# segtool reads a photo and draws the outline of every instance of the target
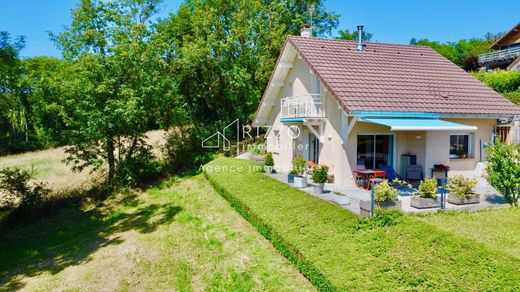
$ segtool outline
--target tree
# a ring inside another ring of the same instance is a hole
[[[463,39],[453,42],[442,43],[437,41],[431,41],[427,39],[418,39],[413,38],[409,41],[411,45],[421,45],[430,47],[454,63],[468,71],[475,70],[479,68],[477,57],[479,55],[490,51],[489,47],[503,34],[494,34],[488,33],[482,38]]]
[[[520,197],[520,145],[513,144],[511,145],[505,145],[499,141],[494,145],[487,148],[488,168],[489,180],[491,184],[501,192],[509,203],[514,206],[518,206],[518,200]]]
[[[238,118],[242,120],[250,120],[258,104],[284,41],[289,34],[299,34],[300,25],[309,21],[308,5],[307,1],[295,0],[284,1],[240,0],[235,1],[215,0],[188,0],[180,6],[177,12],[159,24],[159,34],[166,43],[164,55],[170,57],[171,70],[174,74],[182,104],[188,114],[187,123],[206,125],[226,124]],[[314,30],[318,35],[329,34],[337,24],[337,16],[324,10],[323,1],[315,1],[315,11],[313,16]]]
[[[73,164],[75,170],[81,171],[87,168],[94,170],[107,166],[109,183],[118,180],[128,182],[138,180],[133,175],[141,171],[142,164],[152,159],[150,148],[145,141],[145,133],[157,119],[156,115],[162,111],[161,107],[170,102],[162,102],[171,97],[173,84],[164,87],[162,82],[165,60],[152,40],[154,29],[153,22],[159,6],[160,0],[138,0],[116,1],[82,0],[77,8],[72,11],[72,24],[62,33],[51,36],[62,50],[63,57],[72,64],[62,72],[62,92],[66,100],[68,136],[71,145],[67,150],[69,157],[67,161]]]
[[[19,55],[20,50],[24,48],[25,44],[24,37],[19,36],[13,40],[7,32],[0,32],[0,125],[2,133],[0,137],[0,153],[8,153],[15,150],[19,143],[29,143],[30,115],[30,106],[27,97],[27,91],[20,83],[23,72],[23,69]],[[21,133],[24,137],[19,139]]]
[[[339,36],[335,38],[338,38],[336,39],[351,40],[358,40],[359,34],[357,30],[352,32],[351,32],[347,29],[345,30],[339,30],[338,32]],[[372,39],[373,35],[372,33],[365,31],[363,31],[362,34],[362,41],[369,41]]]

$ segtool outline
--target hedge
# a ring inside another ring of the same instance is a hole
[[[381,289],[390,290],[399,289],[514,290],[520,288],[520,262],[507,254],[467,238],[460,237],[410,216],[401,216],[397,224],[390,226],[377,226],[340,207],[317,198],[279,182],[260,173],[261,167],[253,162],[221,157],[204,166],[205,176],[216,190],[221,195],[286,257],[320,290],[325,291],[363,289]]]

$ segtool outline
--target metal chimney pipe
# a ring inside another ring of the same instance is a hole
[[[359,25],[357,26],[358,34],[358,49],[360,52],[364,52],[365,50],[365,45],[363,43],[363,38],[362,40],[363,34],[363,30],[364,26],[363,25]]]

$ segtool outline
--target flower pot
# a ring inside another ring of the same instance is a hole
[[[424,198],[417,196],[412,196],[410,199],[410,206],[411,206],[418,209],[435,208],[441,207],[440,206],[440,202],[439,198],[434,199],[430,198]]]
[[[378,203],[376,201],[376,208],[400,209],[402,209],[402,202],[400,201],[384,201],[386,202]]]
[[[299,188],[303,188],[307,187],[307,182],[305,177],[299,176],[295,176],[294,179],[294,187]]]
[[[264,172],[267,173],[272,173],[273,171],[273,166],[266,166],[268,165],[264,166]]]
[[[294,181],[295,175],[293,174],[288,174],[288,183],[294,183]]]
[[[474,204],[478,204],[480,201],[480,195],[476,194],[472,194],[472,196],[468,198],[461,198],[455,195],[450,193],[448,196],[448,202],[452,204],[459,205]]]
[[[313,186],[314,193],[317,194],[322,194],[324,191],[324,183],[315,183]]]

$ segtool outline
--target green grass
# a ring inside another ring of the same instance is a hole
[[[434,215],[430,215],[419,218],[424,221],[434,225],[440,228],[485,244],[489,246],[508,253],[520,259],[520,208],[508,208],[506,209],[493,210],[474,212],[456,212],[438,213]]]
[[[153,188],[144,193],[128,191],[114,195],[101,204],[85,203],[81,208],[71,206],[35,224],[21,225],[0,235],[0,290],[24,289],[31,290],[178,290],[182,291],[197,290],[233,290],[237,291],[256,290],[284,291],[293,290],[314,290],[313,286],[282,256],[214,191],[202,175],[173,180],[169,183]]]
[[[410,216],[402,216],[399,223],[393,226],[379,227],[369,224],[355,215],[339,207],[304,193],[261,174],[252,162],[219,157],[205,167],[205,173],[211,184],[283,254],[317,287],[324,290],[356,290],[379,289],[387,290],[406,289],[475,290],[514,290],[520,288],[520,262],[510,255],[469,238],[459,236]]]

